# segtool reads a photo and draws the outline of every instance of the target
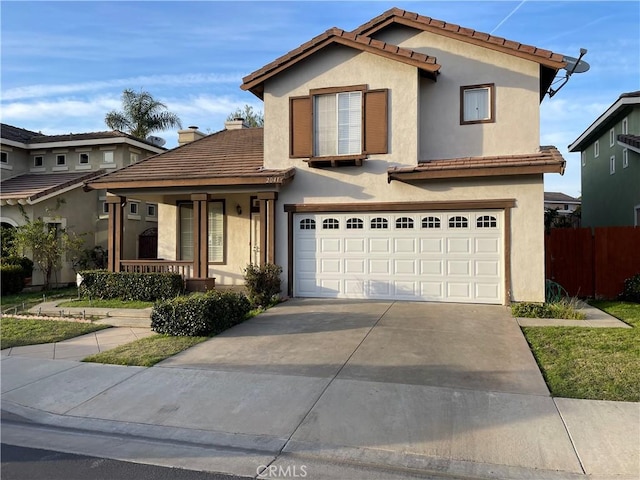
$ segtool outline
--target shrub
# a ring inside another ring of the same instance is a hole
[[[18,293],[22,291],[24,287],[25,271],[21,266],[17,265],[2,264],[0,267],[0,274],[2,295],[6,295]]]
[[[152,301],[171,298],[175,297],[183,292],[184,284],[182,277],[176,273],[145,273],[111,272],[100,270],[89,270],[80,272],[83,279],[78,291],[81,297],[104,299],[118,298],[124,300]]]
[[[281,291],[281,279],[282,267],[274,264],[267,263],[261,266],[249,264],[244,271],[244,281],[249,294],[249,299],[254,306],[259,307],[265,307],[276,301],[278,296]]]
[[[624,288],[622,296],[624,300],[640,303],[640,274],[637,274],[632,277],[625,280],[624,284]]]
[[[30,277],[32,274],[34,266],[34,262],[27,257],[15,256],[10,256],[2,258],[2,264],[9,265],[16,265],[21,267],[24,271],[26,277]]]
[[[551,303],[534,303],[524,302],[516,303],[511,306],[512,316],[526,318],[541,318],[564,319],[571,319],[582,320],[586,318],[585,314],[577,310],[577,305],[576,300],[565,298],[559,301]]]
[[[203,294],[198,293],[187,296],[177,297],[169,300],[158,302],[154,305],[151,317],[151,327],[156,333],[178,336],[201,336],[219,333],[243,321],[246,317],[250,310],[250,303],[244,294],[229,292],[221,293],[215,290]]]

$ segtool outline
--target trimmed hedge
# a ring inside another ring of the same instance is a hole
[[[100,299],[109,299],[116,298],[124,300],[154,301],[176,297],[184,291],[184,283],[181,275],[174,273],[144,273],[110,272],[103,270],[88,270],[79,272],[83,279],[78,289],[79,296]]]
[[[281,281],[282,267],[275,264],[267,263],[263,265],[258,265],[250,264],[245,268],[244,273],[245,286],[248,290],[250,302],[257,307],[266,307],[276,301],[281,291]]]
[[[177,297],[169,300],[158,302],[154,305],[151,316],[151,329],[157,333],[177,336],[206,336],[219,333],[243,321],[251,308],[249,300],[243,294],[231,292],[219,292],[214,290],[203,294],[198,293],[187,296]]]
[[[20,265],[3,264],[0,265],[1,291],[2,295],[6,295],[18,293],[22,291],[24,287],[24,280],[26,276],[24,269]]]

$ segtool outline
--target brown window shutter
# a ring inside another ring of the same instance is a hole
[[[312,97],[308,96],[304,97],[298,97],[290,98],[290,158],[304,158],[312,156],[312,127],[313,123],[312,116]]]
[[[365,97],[364,102],[364,150],[366,154],[384,154],[388,153],[388,89],[383,89],[379,90],[372,90],[364,92]]]

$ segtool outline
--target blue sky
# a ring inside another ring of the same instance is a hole
[[[241,78],[331,27],[350,30],[394,6],[577,58],[580,47],[587,48],[591,71],[573,77],[555,97],[544,99],[541,109],[541,145],[555,144],[569,161],[566,175],[546,175],[545,190],[580,195],[579,158],[565,148],[623,92],[640,90],[640,5],[637,1],[619,2],[567,1],[427,2],[410,1],[328,2],[218,2],[208,1],[188,2],[152,1],[138,2],[20,2],[3,0],[0,5],[1,29],[1,122],[49,134],[106,130],[104,114],[120,107],[120,93],[126,88],[147,90],[181,117],[184,126],[197,125],[203,131],[219,131],[228,113],[247,103],[262,111],[261,102],[251,94],[240,90]],[[155,133],[166,138],[168,147],[176,146],[176,131]]]

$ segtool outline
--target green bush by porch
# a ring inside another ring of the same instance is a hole
[[[205,336],[215,334],[242,322],[250,311],[250,303],[244,294],[232,292],[225,292],[211,291],[204,294],[195,294],[188,296],[178,297],[165,301],[157,302],[154,306],[151,316],[151,328],[158,333],[179,336]]]
[[[99,299],[113,299],[147,301],[165,300],[180,295],[184,289],[184,283],[180,274],[174,273],[145,273],[111,272],[103,270],[89,270],[80,272],[82,282],[78,289],[79,295],[84,298]]]

